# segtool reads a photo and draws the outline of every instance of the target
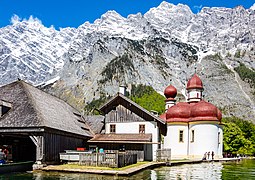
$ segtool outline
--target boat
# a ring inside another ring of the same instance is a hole
[[[8,163],[0,165],[0,174],[8,173],[19,172],[31,171],[32,169],[32,165],[35,163],[32,161],[25,161],[27,162],[22,162]]]

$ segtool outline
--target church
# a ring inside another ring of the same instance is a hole
[[[166,98],[165,103],[166,111],[160,117],[166,121],[167,127],[167,131],[166,136],[164,136],[162,147],[164,149],[171,149],[171,159],[202,159],[205,153],[210,154],[214,153],[214,158],[217,159],[222,158],[223,146],[223,132],[221,120],[222,118],[222,114],[218,108],[212,104],[203,100],[202,95],[204,89],[203,84],[201,80],[196,73],[189,80],[186,87],[187,93],[187,102],[178,102],[177,104],[175,99],[177,94],[177,90],[172,84],[165,88],[164,94]],[[207,156],[211,159],[212,157]]]

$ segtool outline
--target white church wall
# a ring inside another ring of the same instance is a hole
[[[163,147],[165,149],[171,149],[171,158],[173,159],[186,158],[187,153],[188,137],[188,127],[186,123],[180,124],[174,124],[170,123],[172,124],[168,124],[167,129],[167,134],[164,138],[164,142]],[[180,131],[183,131],[183,142],[180,142]]]
[[[189,143],[190,141],[189,150],[189,157],[192,158],[197,158],[202,159],[205,152],[210,152],[214,151],[215,155],[220,153],[218,135],[219,130],[219,126],[217,124],[202,122],[195,122],[195,124],[190,124],[190,129],[189,127],[190,138]],[[194,142],[192,142],[192,130],[194,130]],[[211,155],[210,158],[211,160]]]
[[[223,130],[222,125],[219,125],[218,134],[219,132],[219,138],[218,136],[219,139],[218,150],[217,154],[219,158],[223,158]]]

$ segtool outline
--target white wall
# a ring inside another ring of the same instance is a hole
[[[219,139],[218,150],[217,154],[219,158],[223,158],[223,130],[222,125],[219,125],[219,132],[220,134]]]
[[[185,123],[181,124],[168,124],[167,130],[167,134],[164,138],[164,143],[162,148],[167,149],[171,148],[171,157],[172,159],[185,158],[187,154],[188,136],[188,128],[187,124],[183,124]],[[179,142],[179,136],[180,130],[183,130],[183,142]]]
[[[164,143],[161,148],[167,149],[171,148],[171,158],[174,159],[191,158],[198,159],[202,159],[205,152],[210,152],[210,154],[213,150],[215,154],[214,158],[222,158],[223,148],[223,134],[222,127],[215,122],[195,122],[188,125],[187,123],[169,123],[167,127],[167,134],[164,138]],[[184,133],[184,142],[179,142],[179,133],[182,129]],[[192,130],[194,130],[194,142],[192,142]],[[218,133],[220,134],[218,139]],[[211,154],[210,157],[211,160]]]
[[[202,90],[200,89],[192,89],[187,91],[189,92],[187,93],[188,97],[188,102],[191,101],[200,101],[202,98]]]
[[[116,126],[116,134],[139,134],[139,126],[140,124],[144,124],[145,126],[145,134],[152,134],[152,141],[153,143],[157,143],[159,138],[158,136],[159,130],[157,126],[157,123],[152,121],[144,121],[140,122],[122,122],[110,123],[106,123],[106,134],[109,134],[110,132],[110,126],[111,124],[115,124]],[[153,160],[156,160],[156,151],[158,148],[158,144],[153,144],[152,143]]]
[[[191,124],[189,129],[190,137],[189,143],[190,141],[189,155],[190,157],[202,159],[205,152],[210,152],[210,154],[213,150],[215,154],[215,159],[217,154],[218,155],[222,154],[222,148],[218,148],[222,146],[222,141],[221,136],[219,142],[218,135],[218,131],[222,137],[222,131],[219,125],[218,124],[214,124],[209,122],[210,123],[198,124]],[[191,131],[194,130],[194,136],[195,134],[194,141],[195,142],[191,142]],[[220,141],[221,142],[220,146],[219,143]],[[211,160],[211,155],[210,158]]]

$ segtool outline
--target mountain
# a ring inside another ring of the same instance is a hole
[[[20,78],[43,88],[47,91],[67,101],[74,106],[81,109],[88,103],[103,96],[112,95],[118,91],[119,84],[139,84],[150,85],[159,92],[163,92],[165,87],[171,83],[178,89],[180,100],[185,98],[185,86],[189,77],[196,72],[201,78],[204,84],[205,99],[217,105],[223,112],[224,116],[236,116],[248,119],[255,120],[255,60],[255,11],[253,5],[249,10],[240,6],[233,8],[204,8],[197,14],[193,14],[189,7],[181,4],[175,5],[163,1],[158,7],[152,8],[143,15],[139,13],[130,15],[126,18],[113,11],[108,11],[93,23],[86,22],[77,28],[62,28],[58,31],[53,27],[46,28],[37,18],[31,17],[27,20],[21,20],[15,15],[12,20],[13,24],[0,29],[0,84],[5,84]],[[242,73],[236,69],[243,66]]]

